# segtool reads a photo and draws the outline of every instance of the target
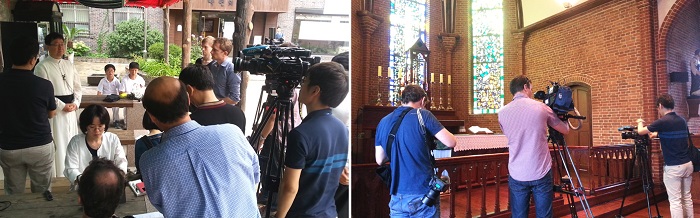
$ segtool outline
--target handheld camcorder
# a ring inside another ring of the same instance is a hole
[[[438,198],[440,197],[440,193],[445,191],[448,189],[449,183],[442,179],[436,175],[433,175],[429,186],[430,188],[429,192],[422,197],[422,203],[428,206],[433,206]]]

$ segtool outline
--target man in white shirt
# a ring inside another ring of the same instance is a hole
[[[56,148],[54,166],[56,176],[62,176],[63,172],[67,146],[70,139],[79,133],[78,124],[78,117],[77,110],[80,104],[82,95],[79,75],[73,64],[62,58],[66,51],[64,41],[64,37],[58,33],[53,32],[45,37],[45,44],[48,50],[48,56],[39,62],[35,68],[35,74],[50,81],[53,85],[57,109],[56,117],[50,120],[54,143]]]
[[[119,94],[120,82],[118,79],[116,79],[114,74],[116,70],[115,66],[111,64],[107,64],[104,68],[106,76],[100,80],[97,89],[97,95],[106,95]],[[120,108],[114,107],[112,110],[112,126],[119,128],[116,121],[120,120]]]

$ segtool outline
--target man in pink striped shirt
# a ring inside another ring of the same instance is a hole
[[[509,195],[512,217],[528,217],[530,196],[534,196],[535,206],[537,217],[553,217],[553,211],[552,205],[553,199],[553,178],[551,170],[552,162],[547,141],[547,125],[564,134],[568,134],[569,126],[563,121],[545,104],[530,98],[533,94],[531,81],[525,76],[521,75],[513,79],[510,84],[510,91],[514,96],[513,101],[502,108],[497,115],[502,130],[508,139],[509,155]]]

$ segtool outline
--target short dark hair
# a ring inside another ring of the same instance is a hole
[[[696,55],[700,55],[700,49],[696,49],[694,53]]]
[[[213,76],[210,71],[208,67],[203,65],[191,65],[181,70],[179,78],[184,84],[189,85],[193,87],[198,90],[212,90],[215,84]]]
[[[105,125],[105,131],[107,131],[109,127],[110,117],[108,112],[104,106],[98,105],[88,105],[83,111],[80,115],[79,120],[79,126],[82,132],[85,133],[87,132],[87,127],[92,124],[93,120],[95,117],[99,118],[101,124]]]
[[[104,70],[105,72],[110,68],[116,71],[116,67],[112,64],[107,64],[106,66],[105,64]]]
[[[29,37],[19,37],[14,39],[9,49],[10,56],[12,60],[12,65],[20,66],[28,64],[32,59],[36,59],[39,52],[39,44],[37,40]]]
[[[510,85],[510,90],[511,94],[515,95],[516,93],[521,91],[524,89],[524,85],[528,85],[528,87],[530,86],[531,82],[531,80],[527,77],[524,75],[521,75],[517,76],[511,80]]]
[[[177,93],[155,94],[159,92],[170,92],[174,90],[167,90],[170,89],[174,89],[169,87],[163,88],[168,84],[162,84],[167,77],[159,77],[150,82],[145,91],[143,98],[143,105],[147,112],[155,117],[159,122],[166,123],[171,123],[176,121],[180,118],[187,115],[189,111],[189,98],[187,93],[186,86],[182,81],[178,80],[179,86],[176,92]]]
[[[57,39],[60,39],[65,41],[65,39],[63,35],[56,32],[50,32],[45,38],[45,45],[51,45],[52,42]]]
[[[421,87],[419,85],[411,84],[412,85],[407,85],[403,90],[401,94],[401,99],[402,103],[417,102],[427,96],[427,94],[425,90]]]
[[[149,114],[148,116],[148,112],[144,112],[144,114],[142,120],[142,125],[144,129],[148,130],[152,130],[156,129],[160,130],[158,126],[151,120]]]
[[[657,100],[657,105],[661,104],[664,108],[669,109],[674,109],[674,101],[672,96],[668,94],[664,93],[659,96]]]
[[[341,64],[347,72],[349,69],[349,52],[343,52],[333,57],[331,61]]]
[[[349,80],[347,72],[340,63],[330,62],[326,62],[313,65],[308,69],[306,79],[309,80],[308,86],[319,86],[321,91],[319,100],[323,104],[332,107],[336,107],[343,101],[347,94],[349,89]]]
[[[103,218],[111,217],[115,212],[121,198],[124,194],[126,180],[122,170],[119,169],[112,161],[105,158],[93,159],[83,172],[79,182],[79,187],[78,192],[85,215],[96,218]],[[110,174],[115,175],[116,179],[115,181]]]
[[[138,63],[136,62],[131,62],[129,65],[129,69],[140,69],[140,67]]]

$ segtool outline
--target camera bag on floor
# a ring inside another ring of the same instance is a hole
[[[392,145],[396,136],[398,129],[405,116],[408,112],[412,110],[412,108],[403,111],[394,125],[388,137],[387,144],[386,143],[387,151],[385,152],[388,161],[382,163],[380,167],[375,170],[377,174],[387,187],[387,188],[391,189],[391,169],[390,164],[386,164],[390,161],[392,155],[391,150]]]
[[[688,129],[688,155],[691,160],[693,167],[693,172],[699,172],[700,170],[700,151],[694,146],[690,137],[692,137]]]

